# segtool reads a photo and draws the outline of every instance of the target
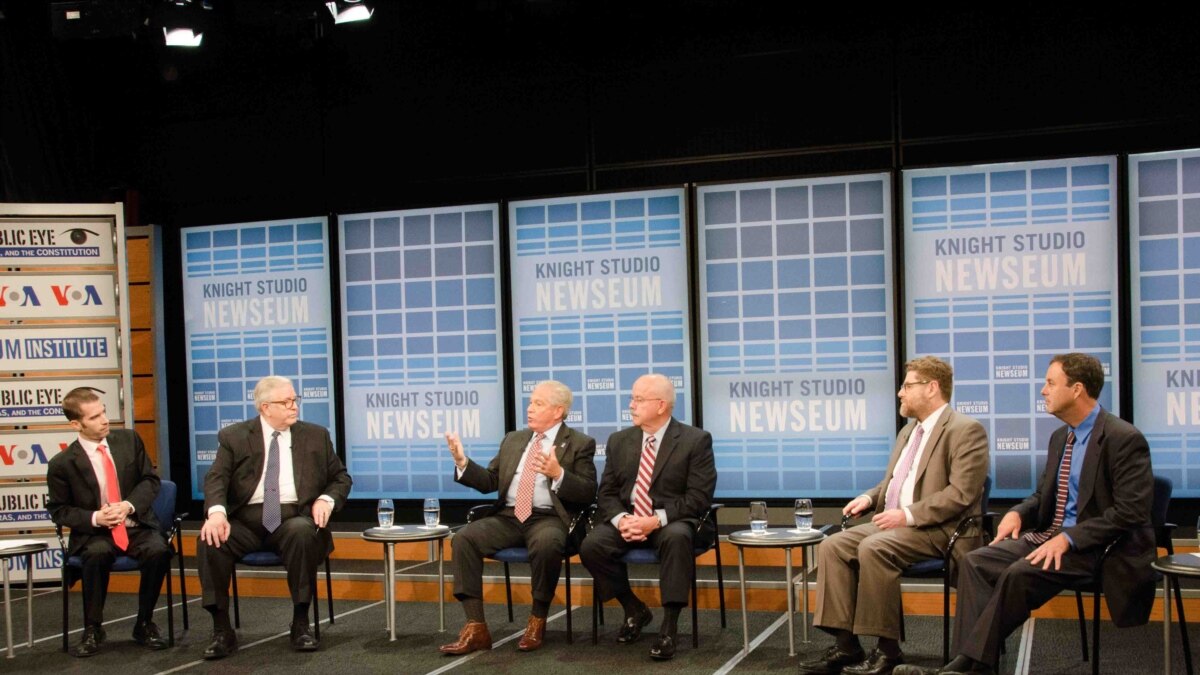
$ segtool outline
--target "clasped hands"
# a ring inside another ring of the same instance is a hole
[[[96,512],[95,519],[97,526],[107,527],[111,529],[123,523],[133,511],[132,506],[126,502],[121,502],[105,504],[100,510]]]
[[[630,542],[645,542],[650,534],[661,526],[660,520],[656,514],[642,517],[627,514],[618,521],[618,530],[624,540]]]

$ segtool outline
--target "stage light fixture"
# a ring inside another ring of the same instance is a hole
[[[363,21],[370,19],[373,13],[373,8],[361,0],[331,0],[325,3],[333,16],[335,24]]]
[[[162,30],[165,44],[170,47],[199,47],[203,41],[204,33],[201,27],[205,22],[207,17],[202,14],[212,9],[212,0],[163,0],[168,6],[167,11],[164,15]]]

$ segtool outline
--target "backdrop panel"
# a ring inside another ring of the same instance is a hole
[[[954,408],[981,421],[989,431],[995,497],[1025,497],[1036,485],[1049,436],[1062,423],[1047,413],[1040,392],[1051,356],[1078,350],[1098,357],[1107,375],[1100,403],[1115,413],[1113,392],[1118,391],[1117,348],[1116,161],[1110,157],[1100,157],[908,171],[904,172],[906,308],[907,350],[910,356],[932,354],[948,358],[955,368]]]
[[[1174,481],[1174,496],[1200,497],[1200,150],[1129,156],[1133,334],[1133,379],[1135,423],[1150,442],[1155,473],[1165,475]]]
[[[341,216],[343,373],[346,396],[345,416],[348,464],[355,481],[355,498],[467,497],[476,493],[453,482],[453,468],[443,435],[448,431],[458,431],[469,453],[485,464],[494,453],[504,432],[503,344],[501,330],[498,205],[491,204]]]
[[[203,478],[216,455],[218,431],[223,427],[257,415],[252,396],[255,383],[267,374],[291,377],[301,401],[300,419],[333,429],[332,360],[327,222],[324,217],[189,228],[183,234],[185,332],[189,402],[189,431],[193,498],[202,499]]]
[[[524,422],[529,393],[539,381],[555,378],[571,388],[576,398],[567,422],[597,439],[598,456],[603,454],[609,434],[631,424],[628,406],[633,382],[644,373],[657,372],[670,376],[677,390],[675,417],[689,422],[692,395],[684,189],[679,188],[512,202],[509,206],[513,323],[516,360],[515,402],[517,419]]]
[[[826,497],[858,495],[881,480],[895,430],[895,396],[892,269],[892,214],[888,174],[709,186],[698,189],[703,385],[703,424],[713,433],[719,476],[717,494],[722,497]]]

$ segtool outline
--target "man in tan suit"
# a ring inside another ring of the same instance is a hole
[[[898,394],[901,416],[915,418],[900,431],[883,479],[875,488],[847,503],[842,513],[855,516],[874,508],[871,521],[839,533],[822,542],[818,550],[819,578],[814,624],[835,636],[837,642],[821,658],[800,664],[801,674],[887,675],[904,660],[898,643],[901,611],[900,572],[915,561],[943,556],[958,521],[969,512],[977,512],[989,466],[988,434],[980,423],[949,408],[954,376],[950,365],[930,355],[906,363],[906,376]],[[878,636],[878,647],[867,656],[859,642],[858,635]],[[981,544],[978,530],[955,546],[964,553]]]

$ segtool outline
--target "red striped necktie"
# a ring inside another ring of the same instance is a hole
[[[1065,514],[1066,503],[1068,498],[1073,448],[1076,439],[1074,432],[1069,430],[1067,436],[1059,469],[1058,476],[1055,516],[1049,529],[1043,531],[1025,533],[1024,538],[1032,544],[1039,545],[1047,541],[1061,530]]]
[[[647,437],[641,456],[637,477],[633,492],[634,515],[642,518],[653,514],[652,502],[648,494],[656,458],[655,437],[652,435]]]

